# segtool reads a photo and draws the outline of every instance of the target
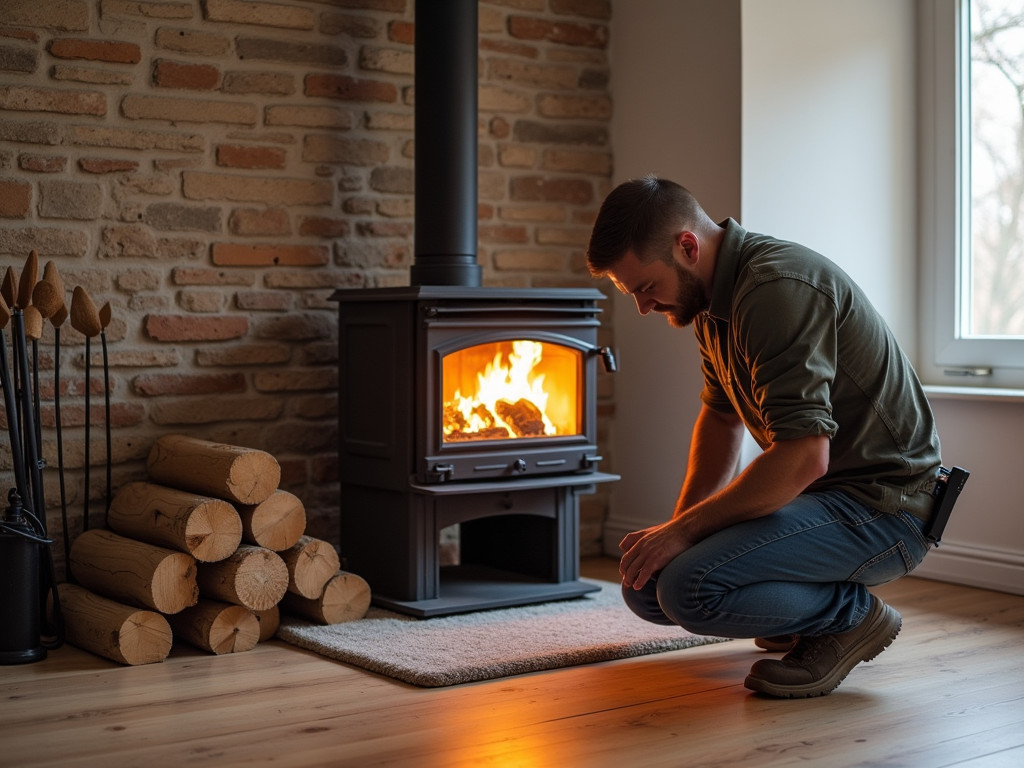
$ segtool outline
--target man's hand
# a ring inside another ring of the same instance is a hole
[[[678,520],[671,521],[625,535],[619,546],[625,553],[621,559],[619,569],[623,579],[623,584],[630,586],[635,590],[641,589],[651,577],[662,569],[673,559],[692,545],[682,534]]]

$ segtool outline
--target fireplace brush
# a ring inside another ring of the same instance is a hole
[[[90,482],[90,451],[91,417],[90,397],[91,385],[91,339],[102,332],[103,326],[95,305],[86,290],[80,286],[76,286],[73,292],[70,313],[70,321],[73,328],[85,336],[85,431],[84,454],[84,479],[83,530],[89,530]]]

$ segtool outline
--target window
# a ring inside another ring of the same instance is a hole
[[[922,0],[922,225],[922,344],[920,366],[927,383],[1024,387],[1024,106],[1024,9],[1019,0]]]

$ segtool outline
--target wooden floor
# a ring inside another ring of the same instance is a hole
[[[1024,597],[908,578],[876,590],[904,614],[904,630],[892,647],[872,663],[859,665],[833,695],[813,700],[780,701],[753,695],[741,685],[748,668],[761,655],[749,641],[738,641],[442,689],[421,689],[340,664],[273,640],[245,653],[218,657],[178,646],[164,663],[125,668],[66,645],[35,664],[0,667],[0,766],[222,766],[248,764],[283,766],[531,766],[645,768],[656,766],[888,766],[905,768],[1024,766]],[[584,575],[614,579],[612,561],[584,562]]]

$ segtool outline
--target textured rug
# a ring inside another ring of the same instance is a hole
[[[549,669],[669,651],[722,641],[718,638],[693,635],[676,626],[660,626],[641,621],[623,604],[619,584],[589,580],[601,586],[601,591],[570,600],[427,619],[417,619],[373,606],[362,620],[332,625],[318,625],[284,616],[276,636],[283,641],[328,657],[418,686],[440,687]]]

